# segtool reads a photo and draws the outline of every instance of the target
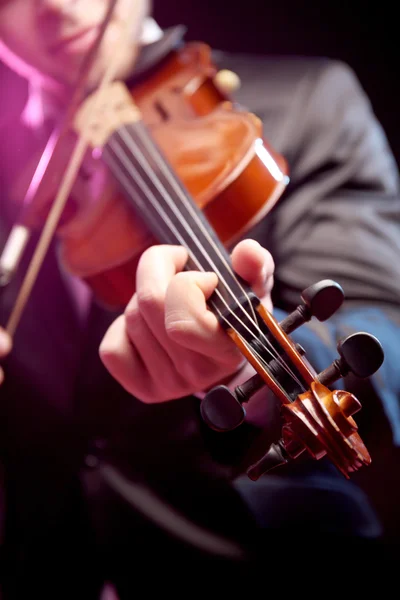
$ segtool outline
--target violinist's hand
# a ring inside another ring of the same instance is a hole
[[[100,347],[100,356],[107,369],[123,387],[136,397],[146,403],[158,403],[202,391],[235,374],[244,362],[243,356],[206,306],[206,301],[217,286],[217,276],[213,273],[205,273],[194,271],[182,271],[188,258],[185,248],[174,246],[153,246],[142,254],[137,273],[137,290],[122,316],[116,319],[105,335]],[[271,255],[254,240],[246,240],[237,245],[232,254],[233,269],[249,283],[268,309],[272,310],[270,295],[273,283],[274,264]]]
[[[0,327],[0,360],[6,356],[11,350],[12,346],[11,338],[10,337],[6,331]],[[0,366],[0,385],[3,381],[4,377],[4,373]]]

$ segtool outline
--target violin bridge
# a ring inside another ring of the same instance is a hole
[[[141,120],[141,115],[139,110],[135,104],[126,86],[121,82],[115,82],[104,88],[98,90],[88,97],[76,113],[73,125],[76,133],[82,137],[94,148],[103,147],[113,132],[121,127]]]

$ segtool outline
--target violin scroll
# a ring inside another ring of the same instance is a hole
[[[314,459],[318,460],[327,455],[347,479],[349,474],[371,463],[371,457],[358,432],[356,423],[352,417],[362,406],[352,393],[344,391],[331,391],[319,382],[311,384],[311,390],[301,396],[293,403],[282,406],[282,415],[284,422],[282,429],[282,435],[278,442],[270,445],[266,453],[255,463],[250,466],[247,470],[248,477],[255,481],[262,475],[277,467],[293,461],[306,451]]]
[[[327,386],[349,373],[361,378],[367,378],[379,369],[384,359],[383,349],[378,339],[369,333],[357,332],[339,341],[337,348],[339,356],[331,365],[319,374],[315,373],[308,390],[296,395],[279,393],[278,397],[282,401],[281,414],[283,422],[281,439],[269,446],[266,452],[247,469],[247,474],[251,480],[257,480],[262,474],[296,459],[305,452],[317,460],[327,455],[345,477],[372,461],[369,453],[357,431],[357,426],[352,416],[361,409],[361,404],[354,395],[346,391],[330,391]],[[205,423],[215,431],[226,432],[237,428],[244,422],[246,415],[244,404],[273,377],[278,389],[284,388],[288,380],[282,366],[282,356],[273,358],[265,368],[269,372],[265,378],[260,371],[233,391],[225,386],[218,386],[207,393],[201,403],[200,412]],[[278,325],[285,335],[314,316],[321,321],[328,319],[342,304],[344,297],[342,287],[330,280],[322,280],[302,292],[303,303]],[[306,352],[297,344],[293,344],[298,354],[303,356]],[[290,355],[290,359],[296,364],[296,355]]]

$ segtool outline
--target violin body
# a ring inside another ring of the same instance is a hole
[[[262,139],[262,124],[256,116],[235,107],[216,83],[217,68],[212,64],[210,47],[201,43],[192,43],[173,53],[144,81],[129,89],[143,120],[170,164],[225,246],[233,244],[265,215],[273,207],[288,183],[287,162]],[[73,217],[59,229],[61,255],[66,268],[83,279],[91,286],[99,300],[111,307],[124,307],[134,292],[136,267],[142,251],[158,242],[122,198],[118,188],[109,180],[103,199],[94,206],[77,211]]]

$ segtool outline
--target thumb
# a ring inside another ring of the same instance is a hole
[[[240,241],[232,252],[232,264],[236,273],[246,281],[247,281],[257,295],[261,298],[269,295],[273,286],[273,281],[275,265],[271,254],[256,241],[251,239]]]

